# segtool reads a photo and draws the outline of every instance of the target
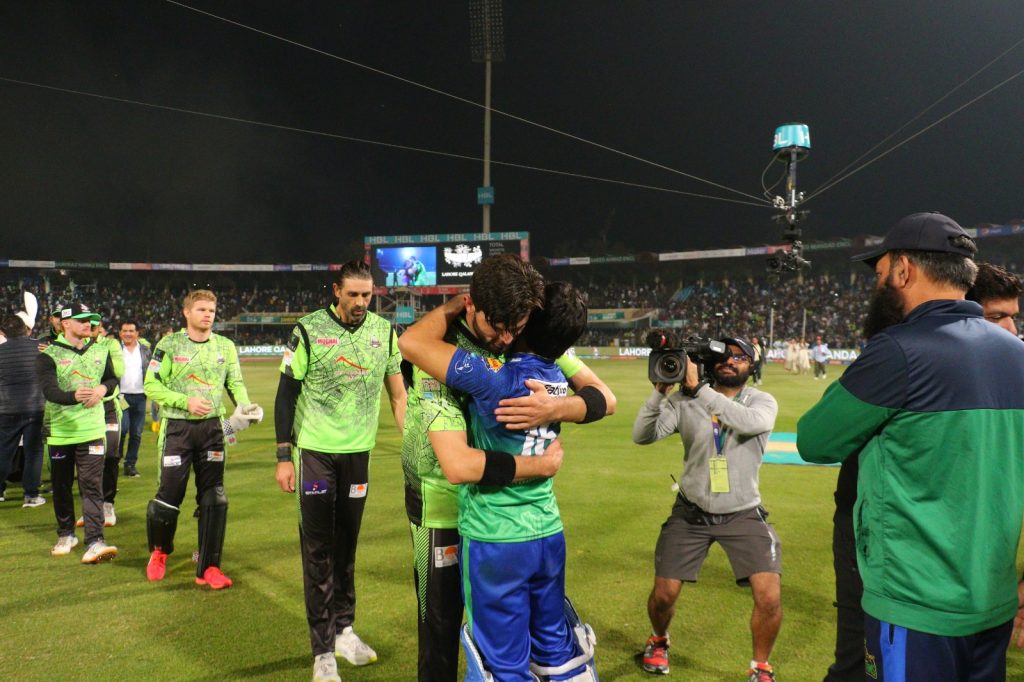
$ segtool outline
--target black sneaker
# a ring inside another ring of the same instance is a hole
[[[125,466],[125,476],[132,478],[136,478],[141,477],[135,466]]]

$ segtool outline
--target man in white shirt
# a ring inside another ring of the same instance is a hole
[[[125,399],[127,406],[122,418],[120,447],[124,450],[127,440],[127,451],[124,458],[124,477],[140,477],[136,465],[146,413],[146,398],[143,388],[143,381],[146,368],[150,360],[151,348],[139,342],[138,326],[133,320],[123,321],[120,328],[121,349],[124,361],[124,372],[120,381],[120,390]]]

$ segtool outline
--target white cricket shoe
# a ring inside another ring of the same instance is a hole
[[[346,626],[336,638],[335,654],[343,658],[353,665],[358,666],[363,666],[377,661],[377,653],[360,639],[351,626]]]
[[[24,497],[23,508],[32,508],[41,506],[45,505],[46,501],[44,497],[38,496],[30,497],[28,496]]]
[[[51,556],[61,556],[68,555],[71,551],[79,542],[77,537],[73,535],[69,536],[60,536],[57,542],[51,551]]]
[[[86,564],[96,564],[116,557],[118,551],[116,546],[107,545],[103,540],[97,540],[90,545],[81,559],[81,563]]]
[[[342,682],[338,673],[336,660],[330,652],[318,655],[314,658],[314,665],[312,682]]]
[[[116,525],[117,521],[114,505],[113,503],[103,503],[104,518],[104,527],[112,527]]]

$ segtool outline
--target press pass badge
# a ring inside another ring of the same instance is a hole
[[[709,459],[710,470],[711,488],[712,493],[730,493],[727,459],[721,456],[714,456]]]
[[[709,459],[709,465],[712,493],[726,493],[730,492],[729,483],[727,460],[722,451],[724,435],[721,423],[716,415],[712,415],[711,419],[714,444],[717,453]]]

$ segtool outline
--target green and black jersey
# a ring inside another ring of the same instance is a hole
[[[162,418],[196,420],[201,420],[224,416],[227,411],[224,404],[223,389],[226,388],[235,404],[249,404],[249,398],[243,381],[236,348],[232,341],[215,333],[205,342],[193,341],[184,330],[162,338],[155,348],[144,378],[144,389],[146,396],[160,405]],[[214,406],[207,416],[194,416],[188,410],[188,400],[193,397],[209,400]]]
[[[288,423],[277,424],[279,443],[289,439],[299,448],[330,453],[351,453],[368,451],[374,448],[378,426],[381,393],[386,377],[400,373],[401,358],[394,329],[387,320],[369,311],[359,325],[348,325],[341,320],[332,306],[312,313],[300,319],[292,333],[281,366],[281,371],[285,378],[299,382],[300,387],[293,414],[289,408],[279,415],[275,409],[275,419]]]
[[[51,445],[62,445],[83,443],[104,438],[106,433],[103,403],[87,408],[75,399],[75,392],[81,388],[94,388],[103,383],[109,395],[116,388],[118,380],[115,374],[110,354],[106,345],[87,342],[81,349],[70,345],[62,335],[43,350],[39,357],[37,365],[40,385],[46,399],[44,420],[49,426],[47,443]]]

